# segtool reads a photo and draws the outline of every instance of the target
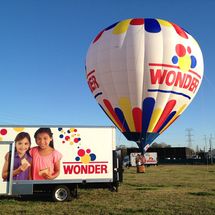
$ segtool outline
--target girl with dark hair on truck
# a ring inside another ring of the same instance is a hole
[[[35,133],[34,135],[37,146],[30,149],[30,156],[31,154],[33,160],[32,171],[32,176],[33,180],[52,180],[58,177],[60,173],[60,161],[62,157],[61,153],[54,149],[53,136],[53,135],[50,128],[39,128]]]
[[[25,132],[22,132],[18,134],[15,139],[15,150],[14,161],[13,176],[13,180],[31,180],[31,167],[32,159],[30,155],[29,156],[29,151],[31,143],[31,139],[29,134]],[[2,172],[2,177],[4,181],[8,180],[9,176],[10,160],[11,154],[9,151],[5,156],[5,160]]]

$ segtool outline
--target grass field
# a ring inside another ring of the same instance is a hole
[[[26,200],[14,198],[0,198],[0,214],[61,214],[84,215],[89,214],[94,215],[101,214],[145,214],[167,215],[170,214],[178,215],[177,214],[189,215],[188,214],[196,215],[200,214],[205,215],[215,215],[215,166],[179,165],[163,165],[146,168],[146,173],[136,173],[136,168],[125,169],[124,176],[124,182],[120,185],[118,193],[104,189],[90,190],[79,190],[79,197],[70,202],[60,203],[56,203],[49,201],[45,197],[41,198],[34,198]]]

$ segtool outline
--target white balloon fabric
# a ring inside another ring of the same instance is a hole
[[[142,152],[146,151],[154,139],[171,125],[181,114],[191,102],[198,91],[203,77],[203,57],[199,45],[190,34],[177,25],[171,22],[159,19],[148,19],[139,18],[137,19],[129,19],[118,22],[106,28],[98,34],[91,44],[88,51],[86,59],[86,77],[91,91],[102,109],[125,136],[129,140],[137,141]]]

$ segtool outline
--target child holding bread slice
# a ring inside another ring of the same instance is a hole
[[[30,149],[30,156],[31,154],[33,160],[32,171],[32,176],[33,180],[52,180],[56,178],[57,178],[60,173],[60,161],[62,157],[62,154],[55,149],[54,150],[53,139],[53,135],[50,128],[39,128],[35,133],[34,135],[37,146]]]
[[[31,180],[31,169],[32,159],[30,155],[29,156],[29,151],[31,144],[31,139],[29,134],[25,132],[21,132],[16,136],[15,141],[15,150],[14,161],[13,176],[13,180]],[[10,162],[11,152],[8,152],[5,156],[5,160],[2,172],[2,178],[3,178],[5,182],[9,177]]]

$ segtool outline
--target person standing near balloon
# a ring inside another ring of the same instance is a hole
[[[36,143],[38,146],[34,147],[30,150],[30,154],[31,154],[33,160],[32,175],[33,180],[52,180],[58,177],[60,173],[60,161],[62,157],[61,153],[54,149],[53,139],[53,135],[50,128],[39,128],[35,133],[34,135]]]
[[[146,160],[144,155],[138,154],[136,157],[136,163],[137,169],[137,173],[145,173],[145,168],[144,163],[145,165]]]
[[[25,132],[22,132],[18,134],[15,139],[15,150],[14,161],[13,176],[13,180],[31,180],[31,167],[32,159],[30,155],[29,156],[29,151],[31,143],[31,139],[29,134]],[[9,170],[11,153],[9,151],[5,156],[5,162],[3,167],[2,176],[3,180],[5,181],[8,179],[9,175]]]

